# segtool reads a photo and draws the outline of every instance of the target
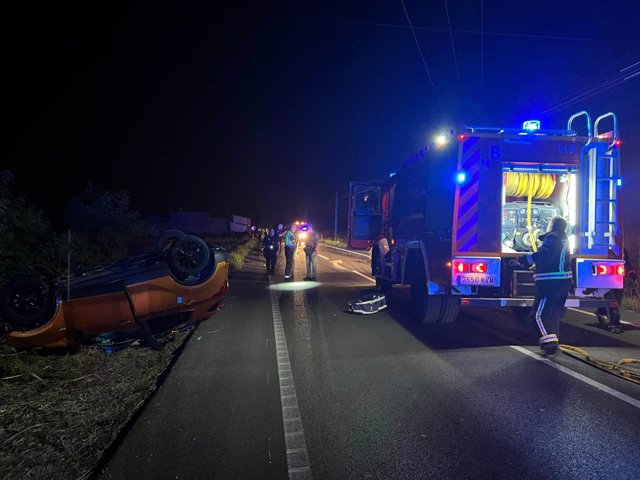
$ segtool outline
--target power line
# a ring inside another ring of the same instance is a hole
[[[471,30],[463,30],[455,29],[452,33],[459,34],[472,34],[494,36],[515,37],[539,39],[573,41],[580,42],[607,43],[621,45],[638,45],[638,42],[628,42],[582,37],[557,36],[530,34],[524,34],[504,32],[498,32]],[[396,24],[336,19],[323,17],[291,15],[290,18],[333,23],[350,24],[357,25],[390,28],[422,30],[440,32],[448,32],[447,28],[416,26],[410,27],[406,25]]]
[[[458,83],[460,83],[460,74],[457,59],[454,41],[453,33],[451,28],[451,24],[449,14],[447,3],[447,0],[444,0],[444,4],[447,17],[447,19],[452,46],[453,53],[455,64]]]
[[[409,16],[403,0],[400,0],[406,16],[409,25],[417,47],[423,64],[429,80],[433,89],[434,93],[436,93],[436,89],[429,71],[424,58],[423,54],[416,36]]]
[[[640,75],[640,62],[637,62],[622,69],[617,73],[608,78],[582,90],[577,91],[568,98],[542,112],[544,114],[566,108],[574,104],[587,99],[621,84],[630,79]]]

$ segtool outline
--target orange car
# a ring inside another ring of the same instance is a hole
[[[220,247],[210,247],[200,238],[171,230],[168,235],[163,236],[157,253],[128,258],[118,262],[96,268],[84,274],[48,284],[35,277],[22,277],[8,283],[0,293],[0,310],[9,330],[6,342],[16,347],[69,347],[77,344],[80,339],[89,339],[108,332],[123,332],[140,329],[150,344],[158,349],[160,345],[153,339],[148,321],[179,312],[188,324],[207,319],[216,308],[228,288],[228,261],[226,251]]]

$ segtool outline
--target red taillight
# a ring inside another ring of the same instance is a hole
[[[457,261],[453,263],[453,268],[455,272],[460,273],[464,273],[469,272],[470,266],[469,264],[463,262]]]
[[[477,273],[486,273],[487,271],[487,267],[488,267],[486,263],[474,263],[472,266],[472,272]]]
[[[625,272],[624,265],[618,264],[619,265],[611,264],[594,264],[594,275],[613,275],[624,276]]]
[[[466,138],[467,137],[463,134],[458,134],[457,139],[461,142],[465,140]]]

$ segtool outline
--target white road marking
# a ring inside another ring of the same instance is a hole
[[[322,244],[324,248],[325,247],[332,248],[341,251],[346,252],[350,254],[356,255],[368,258],[370,258],[369,254],[366,254],[338,247],[330,246],[331,245]]]
[[[312,476],[302,422],[295,388],[293,380],[290,362],[279,305],[278,291],[270,288],[273,323],[276,340],[277,362],[280,385],[280,392],[283,424],[287,457],[288,476],[290,480],[311,480]],[[271,277],[268,278],[271,287],[273,284]]]
[[[352,270],[352,273],[354,273],[371,282],[375,284],[376,283],[375,279],[373,279],[370,277],[355,270]]]
[[[571,308],[571,307],[567,309],[573,311],[580,313],[592,316],[597,317],[597,315],[591,312],[586,311],[575,308]],[[633,323],[622,320],[620,320],[620,323],[628,325],[634,325]]]
[[[343,270],[347,270],[347,268],[341,266],[342,262],[343,264],[342,260],[331,260],[332,266],[338,269]]]
[[[317,255],[322,258],[326,260],[329,260],[329,258],[325,256],[318,253]]]
[[[640,409],[640,400],[636,399],[603,384],[561,365],[519,346],[511,346],[509,347],[532,358],[560,371],[597,389],[612,396],[637,408]]]

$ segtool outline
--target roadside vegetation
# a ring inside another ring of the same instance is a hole
[[[322,237],[324,238],[321,238],[321,243],[331,246],[343,248],[347,248],[346,240],[343,238],[337,238],[336,240]]]
[[[622,301],[621,306],[624,309],[640,313],[640,297],[627,294],[625,294]]]
[[[168,327],[156,337],[165,347],[155,351],[132,337],[120,343],[106,345],[94,344],[84,345],[73,351],[55,352],[32,350],[17,350],[0,341],[0,480],[89,479],[107,450],[157,387],[162,376],[178,356],[180,348],[194,331],[193,326],[177,330]],[[127,192],[98,192],[90,186],[81,197],[73,198],[66,210],[68,230],[56,231],[41,211],[13,192],[14,179],[10,172],[0,172],[0,286],[16,276],[33,275],[48,279],[66,274],[68,253],[73,273],[128,256],[153,250],[158,233],[131,210]],[[206,243],[220,245],[228,251],[231,272],[239,270],[248,254],[255,248],[256,240],[243,235],[226,235],[205,238]]]

